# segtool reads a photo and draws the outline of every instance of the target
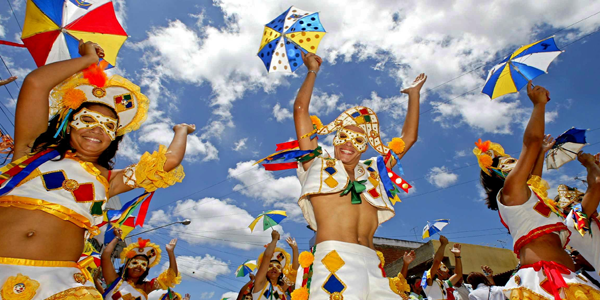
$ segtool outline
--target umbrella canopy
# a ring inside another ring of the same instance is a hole
[[[546,163],[547,169],[557,169],[568,162],[575,160],[579,152],[586,144],[586,130],[583,129],[571,128],[556,138],[556,142],[552,149],[549,151],[546,157]]]
[[[281,221],[287,217],[286,212],[282,210],[272,210],[274,211],[270,211],[260,214],[249,226],[252,232],[257,224],[262,218],[263,222],[263,230],[267,230],[267,229],[279,224]]]
[[[118,52],[127,38],[127,34],[117,20],[112,1],[108,0],[28,0],[27,3],[25,20],[22,35],[23,42],[33,57],[38,67],[53,62],[79,57],[78,48],[80,39],[86,41],[91,41],[98,44],[104,49],[105,55],[104,59],[111,67],[115,65]]]
[[[422,237],[424,239],[432,236],[437,233],[441,232],[443,228],[449,224],[449,219],[438,219],[433,222],[433,224],[427,221],[427,225],[423,228],[423,232]]]
[[[236,277],[243,277],[251,273],[257,268],[256,261],[257,260],[248,260],[238,267],[235,273],[236,275]]]
[[[500,63],[493,67],[489,73],[484,87],[482,93],[486,94],[492,99],[511,93],[516,93],[527,84],[527,82],[547,72],[550,63],[559,55],[564,52],[557,47],[553,36],[546,39],[521,47],[514,52]]]
[[[279,72],[290,73],[294,71],[303,64],[300,51],[304,53],[316,53],[318,47],[321,40],[326,33],[320,21],[319,14],[302,10],[292,6],[275,19],[265,25],[263,35],[259,49],[258,55],[269,72]]]

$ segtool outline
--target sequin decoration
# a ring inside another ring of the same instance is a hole
[[[99,98],[103,98],[106,94],[106,92],[103,88],[95,87],[94,87],[92,91],[92,93],[95,97]]]

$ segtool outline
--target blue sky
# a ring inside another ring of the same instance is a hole
[[[587,1],[524,3],[517,1],[447,1],[443,2],[405,1],[309,1],[298,3],[287,1],[171,1],[114,0],[120,18],[130,37],[119,54],[118,66],[111,72],[124,75],[140,85],[153,103],[149,119],[141,130],[129,135],[121,146],[117,167],[123,167],[136,161],[140,154],[170,142],[172,125],[179,122],[195,123],[199,129],[189,140],[187,158],[184,164],[187,176],[182,184],[157,193],[150,207],[152,214],[146,228],[185,218],[193,219],[191,226],[160,229],[144,237],[164,245],[172,237],[180,238],[176,251],[185,280],[176,290],[203,299],[220,299],[226,292],[238,291],[247,279],[234,278],[233,271],[247,259],[255,259],[269,240],[269,232],[250,233],[246,227],[257,214],[270,209],[286,209],[290,217],[281,224],[283,232],[296,238],[304,251],[312,235],[295,204],[300,189],[293,170],[270,173],[252,165],[254,161],[273,152],[277,144],[295,137],[291,116],[291,104],[306,72],[303,67],[293,75],[268,74],[256,54],[264,25],[293,4],[308,11],[320,11],[321,20],[327,32],[318,51],[325,61],[318,76],[311,111],[325,122],[333,120],[344,108],[360,104],[373,108],[380,116],[385,142],[400,134],[408,98],[398,92],[422,72],[430,76],[422,94],[419,140],[402,161],[406,178],[416,188],[396,206],[396,217],[379,228],[377,236],[414,240],[428,220],[450,218],[450,224],[444,231],[452,242],[511,247],[512,242],[497,218],[497,213],[486,209],[478,182],[479,170],[471,151],[478,137],[498,142],[512,155],[519,151],[523,129],[532,106],[524,92],[492,100],[479,93],[489,69],[513,49],[556,33],[557,44],[566,50],[535,83],[550,89],[552,101],[547,106],[547,132],[556,136],[571,127],[598,129],[597,81],[599,33],[577,40],[600,28],[600,13],[569,27],[600,10],[600,4]],[[36,66],[26,50],[2,46],[0,53],[12,72],[22,78]],[[560,183],[581,185],[572,178],[585,172],[576,161],[556,171],[546,172],[544,176],[554,188]],[[20,30],[7,5],[3,4],[0,13],[0,39],[18,41]],[[589,152],[600,152],[600,130],[588,132]],[[21,25],[25,14],[24,0],[10,0]],[[0,98],[11,111],[15,103],[3,87]],[[13,83],[7,87],[15,98],[19,87]],[[0,123],[11,131],[13,126],[1,116]],[[0,65],[0,77],[8,77],[7,69]],[[320,139],[331,148],[331,137]],[[132,198],[134,193],[121,196],[124,200]],[[376,155],[370,149],[365,156]]]

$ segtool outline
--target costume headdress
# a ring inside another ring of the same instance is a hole
[[[265,262],[268,264],[270,261],[274,260],[278,261],[281,265],[283,270],[283,274],[287,275],[292,271],[291,268],[291,258],[290,254],[283,249],[278,247],[276,248],[275,248],[274,252],[270,260]],[[257,262],[257,265],[260,266],[263,261],[264,252],[259,255]]]
[[[497,168],[493,167],[493,159],[497,157],[511,157],[505,153],[503,147],[499,144],[488,141],[483,142],[480,138],[475,144],[476,146],[473,150],[473,154],[477,157],[479,166],[486,174],[491,175],[490,171],[497,171],[502,168]]]
[[[114,75],[108,78],[101,66],[94,64],[85,70],[74,75],[57,86],[52,91],[50,95],[51,105],[51,114],[59,114],[60,118],[59,127],[57,131],[57,136],[62,131],[66,130],[66,121],[73,110],[77,109],[84,103],[96,103],[105,105],[111,107],[117,112],[119,124],[116,129],[116,135],[119,136],[132,131],[137,130],[146,119],[149,106],[149,100],[146,96],[142,94],[139,87],[128,80],[118,75]]]
[[[581,192],[577,188],[573,188],[563,184],[560,184],[557,189],[558,191],[558,205],[561,209],[565,210],[569,210],[572,205],[575,204],[580,203],[585,193]]]
[[[148,267],[151,268],[155,266],[160,262],[161,254],[161,250],[159,246],[153,243],[151,243],[149,239],[145,240],[141,238],[138,238],[138,242],[132,243],[125,248],[121,253],[121,263],[125,264],[128,260],[138,255],[143,255],[147,257],[149,261]]]

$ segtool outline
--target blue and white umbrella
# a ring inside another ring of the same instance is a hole
[[[427,222],[427,224],[423,229],[422,239],[428,238],[442,231],[443,228],[449,224],[449,219],[437,219],[439,220],[435,220],[432,224],[431,222]]]
[[[576,159],[579,152],[586,144],[586,129],[578,129],[573,127],[557,137],[555,144],[551,150],[548,153],[546,157],[546,163],[547,169],[557,169],[568,162]]]

